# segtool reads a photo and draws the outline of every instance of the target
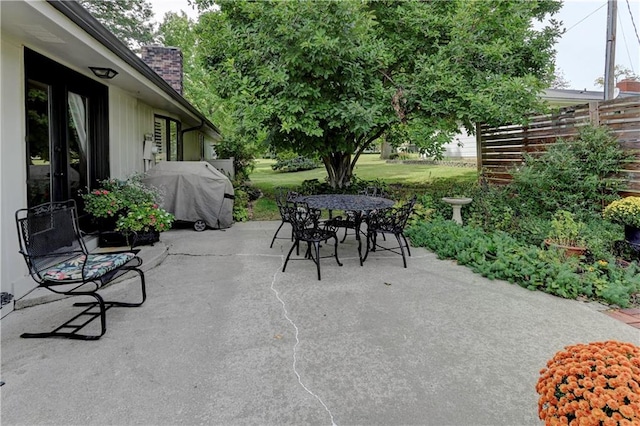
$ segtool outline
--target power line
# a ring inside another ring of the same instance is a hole
[[[625,31],[623,27],[622,19],[620,15],[618,15],[618,23],[620,26],[622,30],[621,32],[624,43],[625,49],[627,53],[632,72],[634,72],[635,74],[634,62],[631,57],[631,56],[625,34]]]
[[[635,34],[639,44],[640,44],[640,36],[638,35],[638,31],[634,21],[633,14],[631,10],[629,0],[626,0],[626,2],[630,16],[633,27],[635,31]]]
[[[602,8],[607,5],[607,2],[606,2],[590,13],[582,19],[567,29],[566,29],[565,33],[569,31],[588,18]]]

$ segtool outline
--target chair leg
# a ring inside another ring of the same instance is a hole
[[[285,262],[283,266],[282,272],[285,272],[287,264],[290,258],[292,251],[293,253],[294,248],[298,247],[299,243],[299,242],[297,239],[291,247],[286,258]]]
[[[348,232],[348,228],[346,226],[344,229],[344,235],[341,241],[339,242],[343,243],[346,240]]]
[[[89,306],[85,310],[80,313],[51,332],[39,333],[23,333],[20,338],[39,338],[60,337],[78,340],[97,340],[106,333],[106,310],[112,306],[107,306],[102,297],[96,293],[83,293],[78,295],[84,295],[94,297],[96,302],[77,304],[73,306]],[[89,335],[77,334],[77,332],[99,316],[101,324],[100,329],[101,331],[99,335]],[[82,316],[90,317],[84,323],[78,324],[72,324]],[[99,307],[99,312],[89,312],[97,306]],[[74,330],[69,332],[61,332],[62,329],[69,329]]]
[[[315,259],[313,259],[316,264],[317,268],[318,281],[319,280],[321,280],[320,259],[320,243],[316,241],[316,242],[313,243],[315,251]],[[337,240],[336,238],[336,242],[337,244]]]
[[[146,286],[144,272],[138,268],[132,268],[128,270],[138,273],[141,283],[141,288],[142,300],[137,303],[120,302],[112,301],[105,301],[105,305],[106,304],[113,307],[139,307],[145,302],[146,298]],[[82,306],[88,304],[77,303],[73,306]]]
[[[370,243],[373,237],[372,232],[368,231],[367,232],[366,238],[367,240],[367,244],[365,252],[364,257],[362,257],[362,262],[363,262],[366,261],[369,252],[371,248],[370,245]],[[361,267],[362,265],[362,263],[361,262]]]
[[[283,226],[285,222],[283,221],[282,221],[275,233],[272,239],[270,246],[270,248],[272,248],[275,240],[280,230]]]
[[[410,250],[409,245],[406,238],[403,233],[399,234],[401,235],[404,241],[405,245],[405,246],[407,250],[408,255],[411,256],[411,254]]]
[[[335,241],[334,248],[334,254],[336,261],[340,267],[344,265],[339,261],[338,254],[338,241],[337,237],[338,236],[334,237]]]
[[[399,245],[399,249],[400,248],[403,260],[404,268],[407,268],[407,264],[406,261],[404,248],[401,239],[400,234],[395,234],[395,236]]]

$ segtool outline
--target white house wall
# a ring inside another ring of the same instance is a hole
[[[26,206],[26,147],[24,105],[24,71],[23,50],[20,43],[3,36],[0,41],[0,115],[2,122],[0,126],[1,131],[0,150],[0,213],[0,241],[1,247],[0,290],[20,297],[34,287],[33,281],[27,276],[28,272],[24,260],[18,252],[18,240],[14,217],[15,211]],[[3,316],[9,311],[9,305],[2,309]]]
[[[144,135],[153,133],[154,112],[152,108],[118,88],[111,86],[109,90],[109,149],[110,177],[125,178],[134,173],[142,173],[144,169],[143,155]]]
[[[201,134],[197,131],[191,131],[185,133],[183,137],[183,159],[186,161],[197,161],[201,160],[201,152],[199,139],[198,135]]]
[[[468,135],[463,130],[463,133],[459,133],[454,136],[452,142],[444,145],[444,157],[449,158],[475,158],[477,155],[476,135]]]

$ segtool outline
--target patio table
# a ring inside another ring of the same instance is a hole
[[[386,198],[363,195],[339,194],[319,194],[317,195],[310,195],[298,196],[291,201],[296,202],[303,202],[308,204],[310,208],[322,209],[326,209],[330,211],[336,210],[340,210],[353,213],[355,224],[355,233],[358,244],[358,249],[360,265],[363,266],[362,245],[360,234],[360,227],[364,218],[366,218],[373,210],[383,210],[391,207],[396,203],[392,200]]]

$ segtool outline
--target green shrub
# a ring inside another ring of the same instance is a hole
[[[256,148],[241,138],[228,137],[214,147],[220,159],[221,158],[233,158],[233,162],[235,171],[235,179],[241,181],[248,180],[249,173],[254,169],[255,161]]]
[[[243,222],[249,220],[249,214],[248,205],[249,197],[247,193],[243,189],[237,188],[233,190],[235,196],[232,214],[233,216],[233,220],[237,222]]]
[[[320,167],[320,163],[316,160],[306,157],[300,156],[288,159],[284,159],[278,158],[277,162],[270,167],[275,171],[288,172],[295,172],[299,171],[310,170]]]
[[[621,181],[615,177],[629,157],[622,149],[616,139],[605,128],[586,126],[581,129],[578,137],[574,140],[565,140],[561,139],[550,145],[544,153],[536,155],[532,154],[525,155],[525,165],[513,171],[513,180],[511,185],[514,189],[520,202],[520,210],[523,214],[549,216],[558,210],[566,210],[579,215],[591,212],[600,212],[606,204],[617,197],[617,191],[621,186]]]

